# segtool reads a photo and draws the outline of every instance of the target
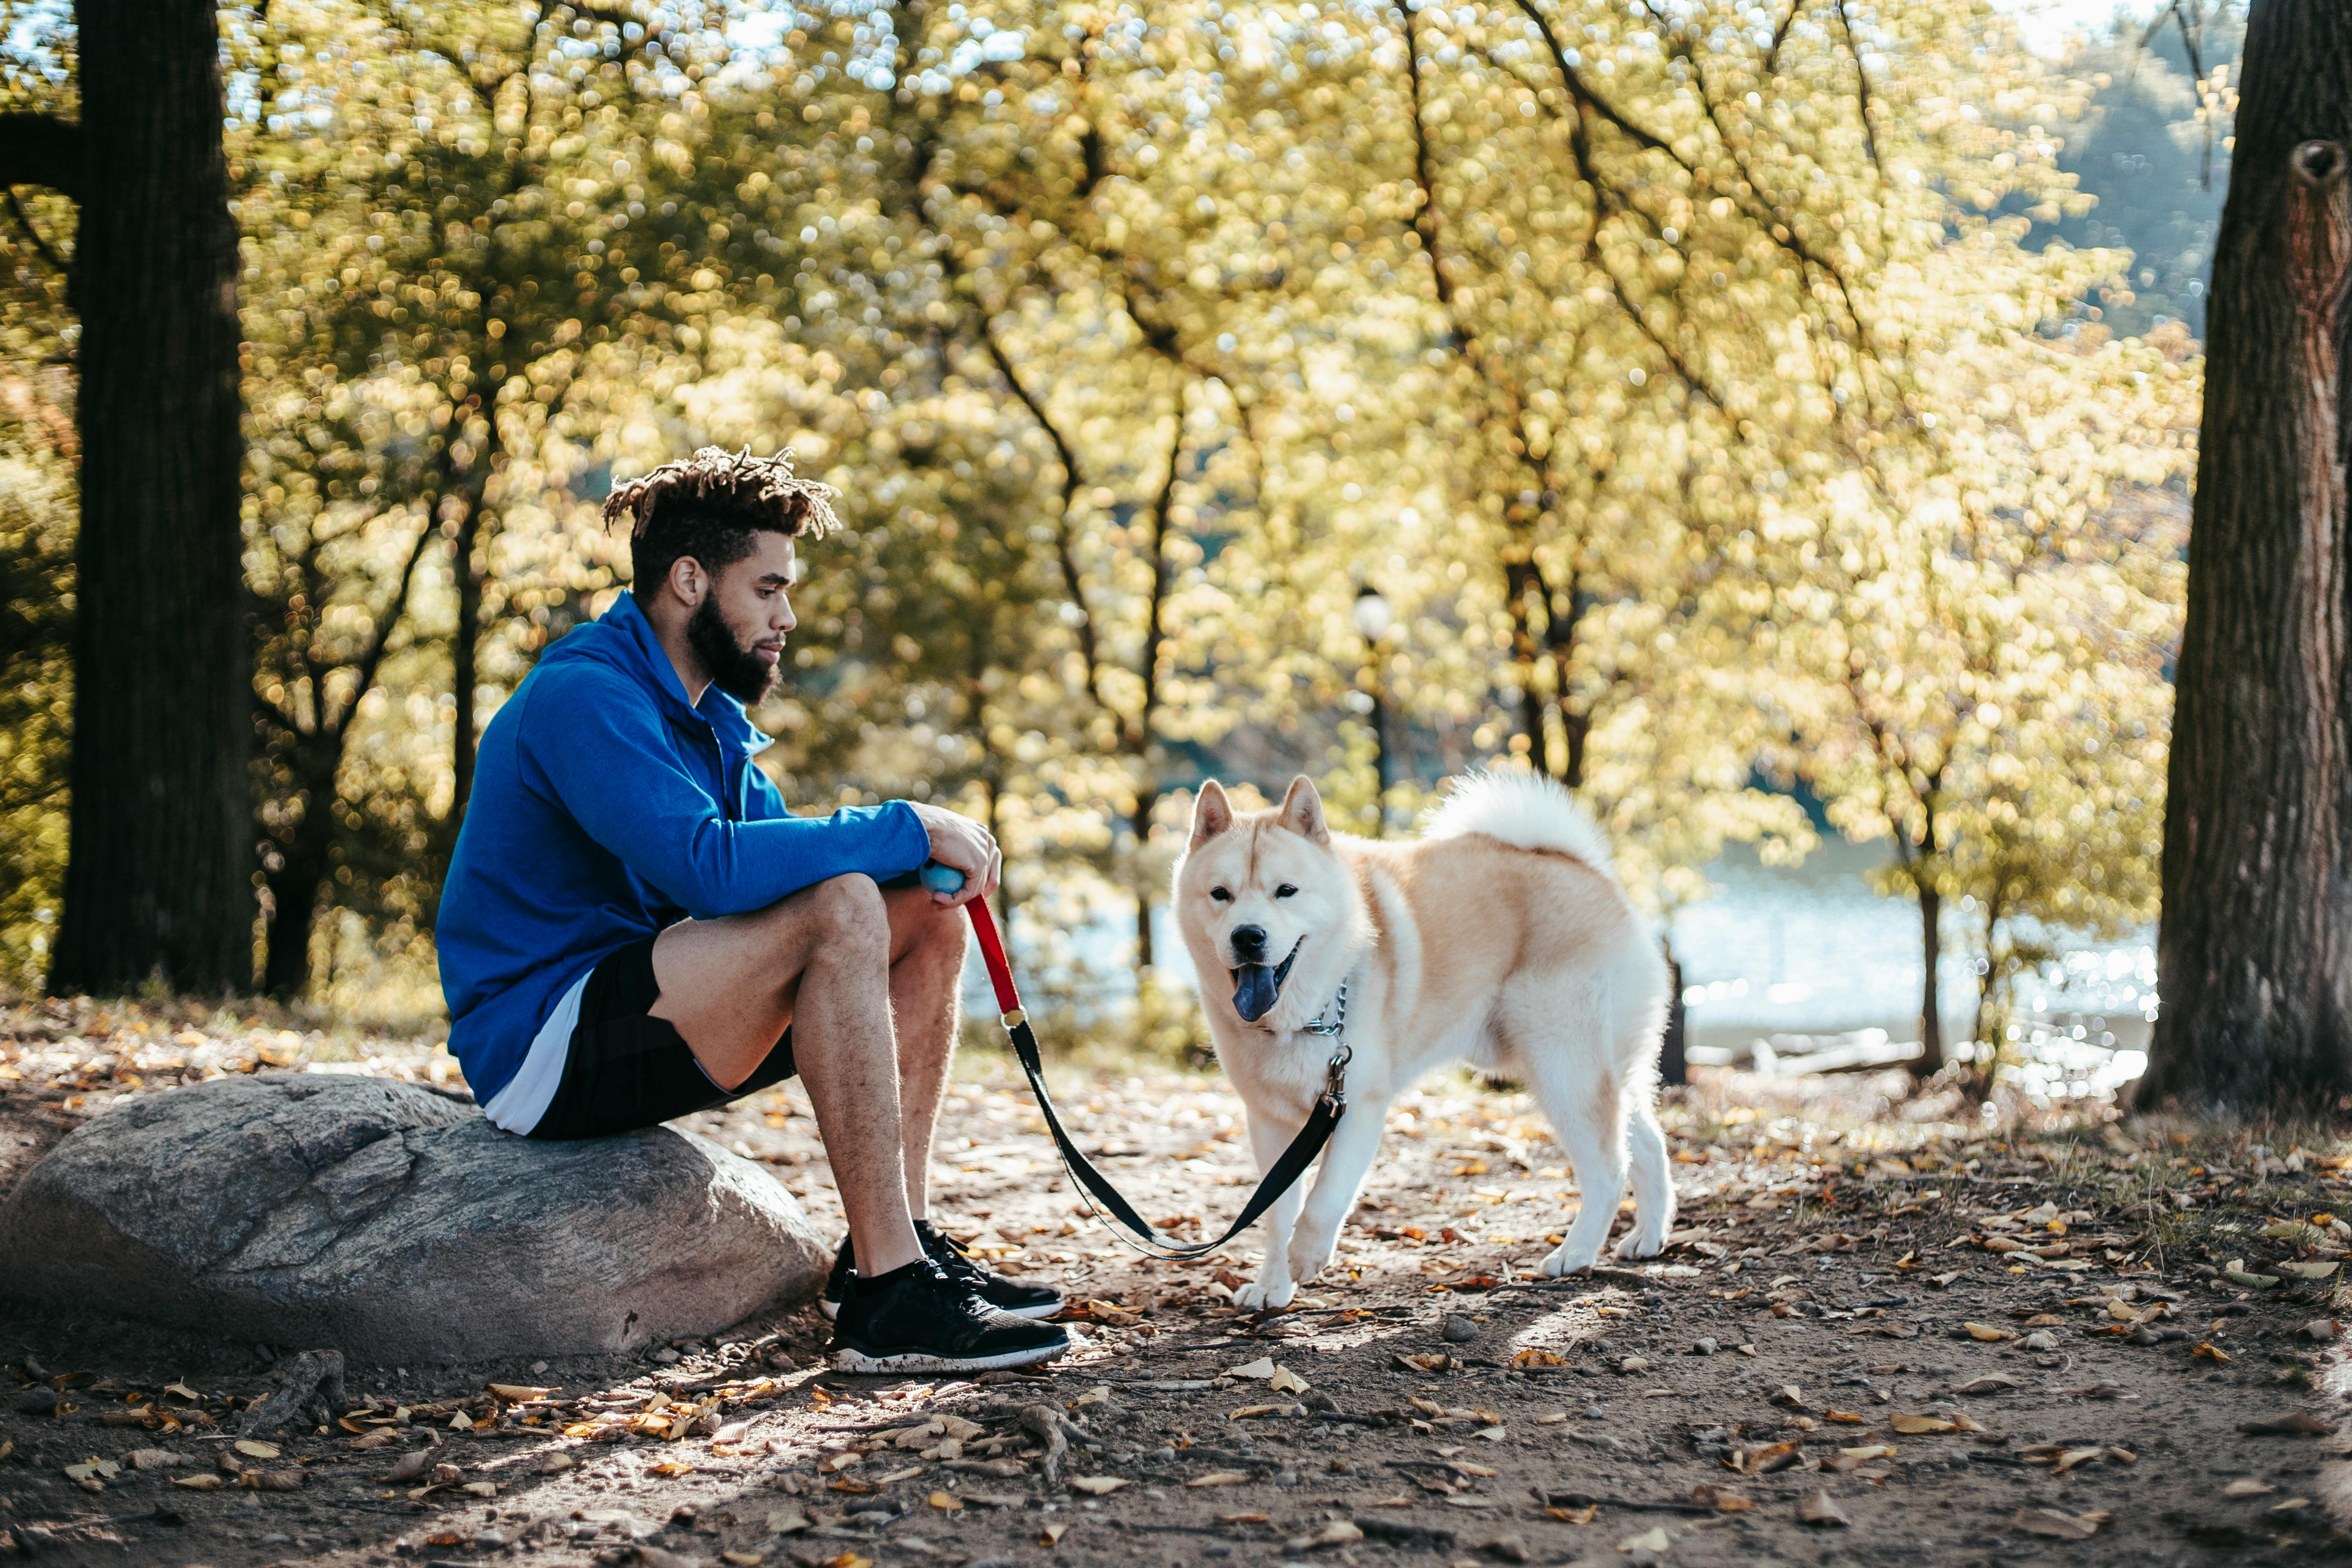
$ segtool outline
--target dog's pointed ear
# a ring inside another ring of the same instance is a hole
[[[1330,841],[1323,804],[1313,782],[1306,774],[1299,774],[1290,784],[1279,814],[1279,821],[1282,826],[1318,844],[1328,845]]]
[[[1190,843],[1190,848],[1194,848],[1234,826],[1234,813],[1230,801],[1219,782],[1213,778],[1204,782],[1194,800]]]

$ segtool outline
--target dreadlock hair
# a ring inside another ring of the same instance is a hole
[[[840,525],[830,502],[839,493],[828,485],[795,477],[790,448],[768,459],[706,446],[684,460],[670,462],[614,488],[602,510],[608,528],[625,517],[630,520],[635,594],[650,597],[678,559],[690,557],[714,574],[751,554],[754,533],[770,531],[793,537],[825,534]]]

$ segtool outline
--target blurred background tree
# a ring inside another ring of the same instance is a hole
[[[2105,185],[2150,135],[2197,163],[2236,48],[2224,14],[2140,46],[2144,25],[2058,64],[2031,55],[1989,5],[1620,5],[1544,0],[1468,6],[912,0],[882,8],[316,0],[220,13],[227,162],[242,247],[245,574],[253,616],[255,984],[320,1006],[429,1013],[432,908],[483,723],[548,642],[610,605],[628,562],[593,517],[609,482],[704,442],[780,448],[845,491],[845,532],[811,553],[790,679],[756,719],[782,739],[764,757],[800,808],[902,795],[950,802],[992,824],[1009,852],[1005,904],[1028,964],[1075,1015],[1132,1041],[1185,1038],[1184,1003],[1159,993],[1165,881],[1192,787],[1212,773],[1275,784],[1303,769],[1362,831],[1401,831],[1447,776],[1481,763],[1539,768],[1580,792],[1615,836],[1639,898],[1664,914],[1695,903],[1727,844],[1801,857],[1821,825],[1895,847],[1891,885],[1920,904],[1923,950],[1954,939],[1987,953],[1980,1037],[1998,1044],[2000,984],[2057,927],[2106,931],[2148,917],[2147,813],[2159,810],[2194,343],[2184,325],[2199,233]],[[8,376],[0,458],[25,477],[2,505],[15,700],[0,825],[23,871],[0,924],[17,976],[38,977],[56,896],[75,468],[71,204],[27,188],[0,224]],[[75,32],[52,6],[9,11],[5,110],[67,101]],[[2159,283],[2135,284],[2124,235],[2163,255]]]

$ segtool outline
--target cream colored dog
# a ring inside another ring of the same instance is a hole
[[[1197,795],[1189,847],[1174,875],[1175,905],[1220,1060],[1243,1098],[1259,1169],[1268,1168],[1304,1123],[1323,1087],[1332,1041],[1304,1027],[1330,1014],[1346,982],[1347,1110],[1325,1151],[1311,1197],[1296,1185],[1270,1209],[1264,1266],[1234,1299],[1247,1309],[1281,1307],[1327,1266],[1376,1154],[1391,1100],[1432,1069],[1455,1058],[1526,1082],[1546,1110],[1581,1184],[1581,1205],[1560,1246],[1541,1262],[1542,1274],[1556,1277],[1597,1262],[1627,1184],[1629,1134],[1636,1216],[1615,1255],[1645,1258],[1661,1249],[1675,1212],[1666,1145],[1654,1111],[1659,1037],[1667,986],[1665,966],[1615,877],[1603,837],[1558,784],[1530,773],[1473,774],[1430,817],[1418,841],[1391,843],[1332,833],[1312,782],[1297,777],[1279,808],[1238,816],[1214,780]]]

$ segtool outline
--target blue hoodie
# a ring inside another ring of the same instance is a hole
[[[880,879],[918,868],[928,853],[928,833],[907,802],[796,818],[751,756],[772,742],[750,723],[740,702],[713,685],[694,706],[646,615],[625,592],[598,622],[573,630],[547,652],[485,730],[475,782],[441,900],[436,933],[442,985],[452,1016],[450,1046],[478,1103],[488,1103],[518,1071],[554,1002],[600,959],[686,915],[707,918],[751,911],[832,877],[860,872]]]

